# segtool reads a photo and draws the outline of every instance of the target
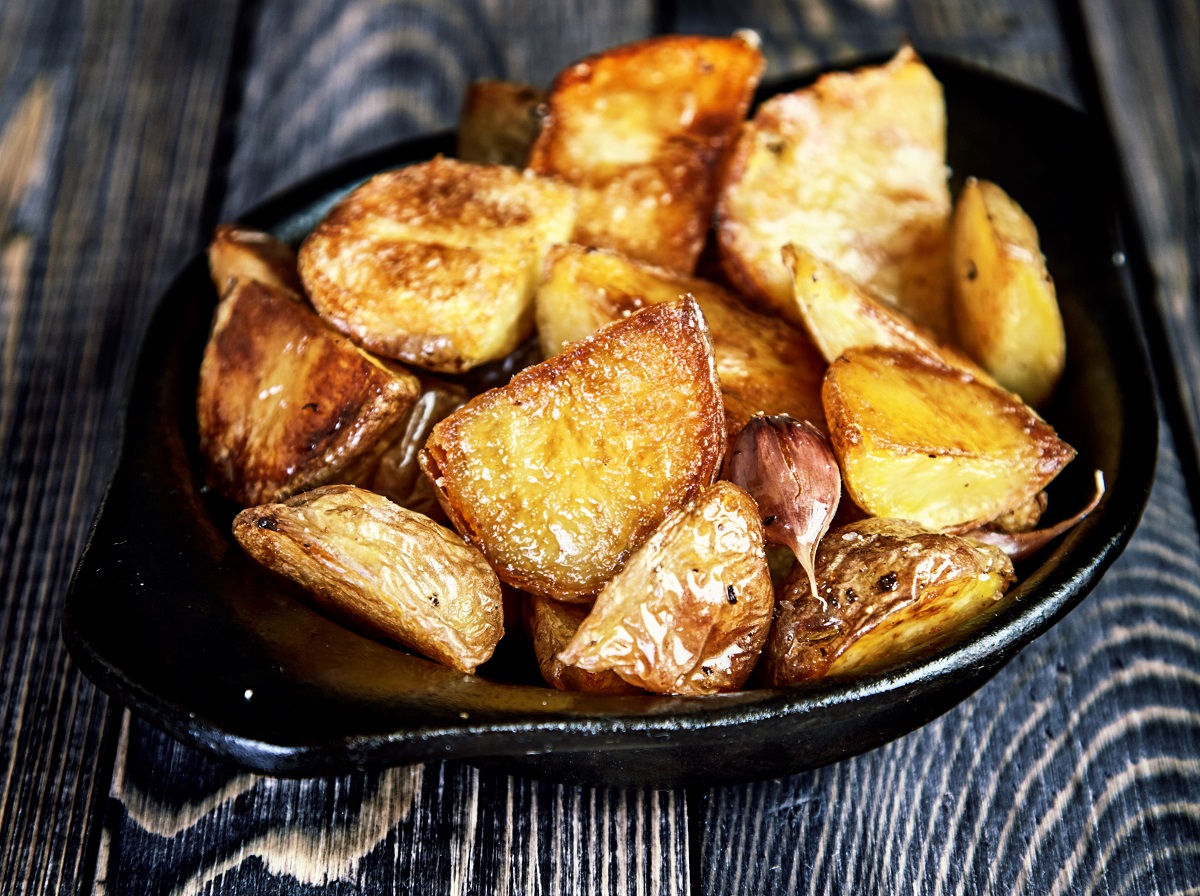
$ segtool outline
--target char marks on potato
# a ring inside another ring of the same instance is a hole
[[[351,479],[370,469],[403,422],[418,393],[417,379],[400,367],[380,362],[325,325],[313,312],[280,292],[254,280],[238,281],[216,310],[213,328],[201,366],[197,402],[200,447],[211,486],[244,506],[276,500],[323,483]]]

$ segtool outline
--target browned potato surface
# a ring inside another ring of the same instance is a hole
[[[810,87],[765,101],[736,144],[718,206],[718,229],[724,269],[738,291],[799,324],[790,278],[779,252],[789,242],[804,247],[941,336],[948,336],[945,244],[950,207],[945,160],[945,110],[941,86],[912,50],[906,47],[888,65],[825,75]]]
[[[235,224],[225,223],[216,228],[208,249],[210,272],[219,296],[226,296],[236,280],[255,280],[295,298],[303,297],[303,288],[298,274],[296,253],[288,246],[268,233],[245,228]]]
[[[534,288],[545,248],[570,236],[575,216],[575,191],[564,185],[501,165],[483,166],[439,158],[376,176],[339,202],[304,241],[299,254],[301,276],[315,308],[328,322],[374,352],[435,371],[456,373],[508,355],[532,332]]]
[[[578,667],[565,664],[556,655],[569,643],[591,610],[590,605],[570,603],[528,595],[525,604],[525,623],[529,632],[539,669],[545,681],[557,690],[617,694],[630,694],[643,693],[642,689],[628,683],[613,671],[588,672]]]
[[[322,609],[371,633],[388,637],[444,664],[468,673],[491,656],[503,632],[500,583],[482,556],[454,532],[369,491],[347,485],[331,485],[298,495],[281,504],[269,504],[244,510],[234,521],[234,535],[248,554],[258,562],[300,585]]]
[[[562,179],[580,188],[580,212],[572,241],[582,244],[615,249],[627,255],[691,274],[706,237],[716,196],[718,171],[747,109],[764,65],[760,51],[748,39],[663,35],[605,51],[566,68],[556,79],[547,102],[547,115],[528,162],[532,170]]]
[[[723,410],[707,325],[694,299],[651,307],[606,327],[542,363],[518,373],[508,385],[482,394],[435,427],[420,460],[455,528],[482,551],[502,579],[517,588],[551,598],[586,600],[596,593],[667,514],[694,496],[719,471],[725,440]]]
[[[959,343],[1003,385],[1035,408],[1049,399],[1065,365],[1065,333],[1054,286],[1041,251],[1035,226],[1019,205],[994,183],[970,179],[956,205],[953,228],[953,316]]]
[[[627,681],[656,693],[697,695],[737,689],[745,682],[757,661],[771,624],[774,600],[757,506],[747,493],[731,482],[719,481],[701,491],[693,501],[669,516],[598,595],[595,606],[558,659],[592,673],[611,669]]]
[[[201,365],[197,402],[200,447],[210,484],[219,492],[243,505],[274,501],[322,483],[351,480],[373,466],[382,448],[394,438],[418,392],[417,379],[400,367],[380,362],[328,327],[306,307],[256,280],[239,281],[216,309],[213,328]]]
[[[626,316],[643,307],[693,296],[701,308],[710,327],[725,406],[727,433],[734,434],[756,413],[788,414],[824,429],[825,423],[820,391],[826,365],[803,332],[775,317],[768,317],[748,309],[731,293],[713,283],[637,262],[612,252],[567,245],[552,247],[547,257],[544,276],[536,295],[536,320],[543,351],[548,357],[607,323]]]
[[[783,249],[785,264],[793,275],[796,305],[808,333],[826,361],[831,362],[853,347],[878,346],[909,350],[969,373],[980,381],[995,384],[990,375],[958,350],[942,342],[929,330],[917,324],[900,311],[885,303],[832,266],[819,260],[804,248],[790,244]]]
[[[858,506],[875,516],[909,519],[936,530],[966,531],[1030,502],[1074,456],[1074,450],[1058,438],[1053,429],[1015,396],[915,353],[882,348],[852,349],[830,366],[822,389],[832,443],[842,470],[844,487]]]
[[[830,675],[864,672],[890,665],[919,650],[938,645],[995,609],[1016,577],[1010,560],[1002,550],[972,540],[930,531],[910,522],[891,519],[868,519],[830,532],[820,544],[816,565],[819,594],[813,596],[807,575],[797,567],[780,588],[778,613],[763,658],[764,679],[769,686],[779,686]]]
[[[528,159],[530,149],[539,132],[541,121],[539,109],[546,99],[546,92],[527,84],[492,80],[475,80],[468,85],[457,129],[457,157],[462,161],[523,167]]]

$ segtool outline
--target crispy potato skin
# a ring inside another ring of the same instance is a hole
[[[1035,225],[1015,201],[992,182],[968,180],[955,209],[953,228],[953,317],[959,343],[1007,389],[1020,395],[1030,406],[1039,407],[1049,399],[1065,367],[1065,333],[1054,286],[1042,254]]]
[[[939,340],[933,332],[913,321],[902,312],[884,302],[832,266],[821,261],[802,247],[789,244],[782,249],[785,264],[793,277],[796,305],[808,333],[826,361],[831,363],[851,348],[877,346],[908,350],[921,354],[948,366],[963,370],[982,382],[997,385],[989,374],[963,353]]]
[[[468,85],[457,128],[457,156],[462,161],[523,167],[527,162],[532,145],[538,135],[541,125],[540,108],[546,99],[546,92],[527,84],[492,80],[475,80]]]
[[[995,609],[1016,577],[1010,560],[1004,552],[987,544],[929,530],[905,520],[868,519],[831,531],[820,544],[816,566],[819,595],[813,596],[807,576],[797,567],[779,588],[777,616],[762,658],[763,675],[767,686],[780,686],[830,675],[864,672],[894,664],[915,651],[935,646]]]
[[[312,486],[355,477],[372,465],[404,420],[418,392],[417,379],[402,368],[376,360],[328,327],[306,307],[256,280],[238,281],[216,310],[213,328],[201,365],[197,402],[200,449],[206,461],[206,478],[217,491],[244,506],[278,500]]]
[[[589,600],[669,512],[693,497],[719,470],[725,443],[724,414],[707,325],[694,299],[653,306],[604,328],[547,361],[518,373],[508,385],[482,394],[435,427],[420,460],[454,526],[488,558],[502,580],[530,593],[570,600]]]
[[[628,683],[613,671],[588,672],[560,661],[556,656],[571,640],[591,609],[590,605],[564,602],[528,595],[524,604],[524,621],[529,634],[540,671],[545,681],[557,690],[613,694],[631,694],[644,693],[643,689]]]
[[[843,484],[855,503],[873,516],[909,519],[931,528],[963,532],[1029,503],[1075,455],[1074,449],[1059,439],[1052,428],[1014,395],[916,353],[876,347],[851,350],[830,365],[822,391],[833,447],[843,474]]]
[[[590,673],[612,670],[628,682],[656,693],[697,695],[737,689],[746,681],[757,661],[770,626],[774,600],[757,505],[744,490],[730,482],[719,481],[700,492],[692,502],[668,516],[599,595],[594,606],[558,659]]]
[[[910,48],[904,48],[888,65],[826,75],[808,88],[767,100],[742,132],[731,157],[717,209],[719,243],[725,272],[738,291],[795,323],[801,324],[792,296],[792,283],[780,257],[780,247],[792,242],[809,250],[943,338],[948,337],[946,263],[950,199],[945,162],[945,108],[940,84]]]
[[[468,673],[491,656],[504,631],[500,583],[482,556],[452,531],[368,491],[347,485],[332,485],[298,495],[281,504],[271,504],[245,509],[235,519],[232,532],[242,548],[257,561],[301,586],[320,608],[373,634],[390,638],[442,663]]]
[[[626,317],[640,308],[692,295],[700,306],[711,329],[718,375],[724,398],[727,434],[737,433],[755,413],[787,414],[825,429],[825,420],[820,391],[826,365],[804,333],[781,320],[750,310],[734,295],[716,284],[631,260],[614,252],[567,245],[553,247],[546,257],[545,272],[535,300],[537,326],[544,354],[551,357],[567,343],[579,340],[605,324]]]
[[[288,246],[271,235],[230,223],[223,223],[216,228],[208,249],[210,272],[219,296],[226,296],[236,281],[255,280],[297,299],[303,297],[303,287],[298,274],[296,253]]]
[[[552,175],[580,187],[580,213],[572,242],[617,250],[627,255],[685,273],[693,272],[707,233],[716,196],[719,171],[748,107],[765,63],[758,49],[739,37],[660,36],[620,47],[587,58],[561,72],[551,90],[545,122],[530,155],[529,168],[542,174]]]
[[[316,310],[332,325],[375,353],[438,372],[457,373],[506,356],[532,333],[534,288],[546,246],[566,239],[573,228],[576,208],[574,191],[565,185],[499,165],[483,166],[437,158],[374,177],[337,204],[305,240],[299,252],[300,275]]]

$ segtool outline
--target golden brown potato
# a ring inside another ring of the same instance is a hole
[[[216,309],[213,328],[201,365],[197,402],[200,449],[206,461],[208,482],[219,492],[245,506],[274,501],[321,483],[352,480],[374,465],[382,448],[394,438],[418,393],[417,379],[400,367],[380,362],[328,327],[308,308],[256,280],[239,281]]]
[[[420,393],[414,401],[401,431],[383,450],[377,465],[359,484],[406,508],[426,515],[441,523],[445,518],[431,483],[420,470],[418,456],[434,426],[466,403],[470,395],[463,386],[427,375],[419,376]]]
[[[807,575],[797,567],[780,588],[778,613],[763,655],[764,680],[770,686],[780,686],[825,676],[869,671],[892,665],[920,650],[938,646],[999,607],[1001,598],[1016,579],[1012,564],[1002,550],[972,540],[930,531],[906,520],[868,519],[830,532],[821,543],[817,559],[818,595],[813,596]]]
[[[793,277],[797,308],[809,335],[827,362],[831,362],[851,348],[877,346],[907,350],[922,354],[949,366],[965,370],[980,381],[995,385],[993,378],[969,358],[954,348],[939,341],[933,333],[876,297],[866,288],[855,283],[834,267],[819,260],[804,248],[790,244],[782,249],[785,263]]]
[[[628,683],[613,671],[588,672],[560,661],[556,656],[570,641],[590,611],[590,605],[570,603],[528,595],[525,604],[525,623],[528,630],[540,671],[545,681],[557,690],[615,694],[628,694],[645,693],[642,689]]]
[[[944,338],[948,336],[946,266],[946,242],[950,205],[945,162],[945,108],[940,84],[910,48],[903,49],[888,65],[825,75],[810,87],[763,102],[735,146],[718,205],[718,233],[725,271],[739,292],[800,324],[792,295],[792,283],[779,252],[789,242],[803,247]]]
[[[934,529],[964,531],[987,522],[1032,500],[1076,454],[1072,448],[1058,438],[1055,431],[1014,395],[976,380],[967,374],[914,353],[882,348],[853,349],[831,364],[822,390],[832,443],[842,470],[845,488],[858,506],[875,516],[908,519]]]
[[[219,296],[226,296],[236,280],[255,280],[297,299],[303,297],[303,288],[298,274],[296,253],[289,246],[267,233],[246,228],[226,222],[216,228],[208,249],[210,273]]]
[[[439,372],[458,372],[501,358],[513,351],[532,332],[534,288],[546,246],[570,236],[575,216],[575,192],[567,186],[504,166],[481,166],[438,158],[374,177],[337,204],[305,240],[299,253],[300,273],[315,308],[328,322],[374,352]]]
[[[544,124],[529,159],[531,170],[557,177],[580,187],[580,212],[572,242],[615,249],[627,255],[685,273],[692,273],[707,233],[716,196],[718,171],[746,112],[764,64],[757,46],[743,37],[662,36],[615,48],[579,62],[560,73],[551,90]]]
[[[1004,386],[1035,407],[1047,402],[1065,367],[1065,333],[1054,286],[1041,251],[1036,228],[1024,211],[1001,188],[988,181],[968,180],[955,208],[953,228],[953,317],[959,344]]]
[[[709,323],[725,406],[727,433],[737,433],[755,413],[785,414],[826,427],[820,391],[826,365],[804,333],[778,319],[748,310],[733,294],[714,284],[629,259],[612,252],[565,245],[553,247],[547,255],[545,272],[535,298],[537,326],[544,354],[550,356],[605,324],[649,305],[676,300],[688,294],[696,299]]]
[[[281,504],[269,504],[243,510],[235,519],[233,529],[236,539],[253,559],[300,585],[321,609],[372,634],[385,636],[451,667],[470,673],[492,654],[503,633],[500,583],[482,556],[454,532],[366,490],[347,485],[331,485],[298,495]]]
[[[701,491],[692,502],[668,516],[598,596],[594,607],[558,659],[592,673],[611,669],[627,681],[656,693],[697,695],[737,689],[745,682],[757,661],[770,628],[774,599],[757,506],[744,490],[730,482],[719,481]]]
[[[541,124],[540,108],[546,99],[546,92],[526,84],[492,80],[475,80],[468,85],[457,129],[457,157],[462,161],[523,167],[528,159],[530,149],[538,134]]]
[[[436,426],[421,456],[422,469],[433,483],[445,511],[466,539],[480,548],[502,580],[525,591],[558,599],[589,600],[621,566],[630,554],[670,511],[692,498],[719,470],[725,442],[723,410],[707,325],[694,299],[653,306],[604,328],[548,360],[517,374],[508,385],[482,394]]]

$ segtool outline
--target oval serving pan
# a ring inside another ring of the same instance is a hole
[[[538,684],[532,662],[505,645],[477,676],[464,675],[351,633],[286,594],[236,548],[228,529],[234,510],[204,492],[198,473],[194,400],[199,363],[216,299],[202,256],[189,263],[163,296],[145,338],[128,401],[121,457],[68,593],[61,631],[75,661],[94,682],[171,736],[264,773],[304,776],[448,758],[568,782],[668,786],[691,782],[714,784],[781,776],[856,755],[912,730],[957,704],[1078,603],[1122,550],[1140,517],[1153,479],[1157,433],[1156,405],[1130,281],[1112,259],[1125,250],[1110,142],[1102,128],[1082,113],[1050,97],[950,62],[931,60],[930,65],[945,87],[955,187],[969,174],[996,181],[1021,203],[1037,224],[1062,303],[1068,338],[1068,370],[1047,417],[1080,454],[1052,487],[1055,506],[1063,511],[1085,504],[1095,468],[1103,471],[1109,491],[1094,515],[1021,570],[1016,601],[956,645],[878,674],[782,689],[749,691],[704,698],[614,697],[556,692]],[[297,241],[341,194],[374,172],[453,151],[451,133],[406,142],[339,167],[278,196],[241,220]],[[812,78],[775,82],[762,95],[796,88]]]

